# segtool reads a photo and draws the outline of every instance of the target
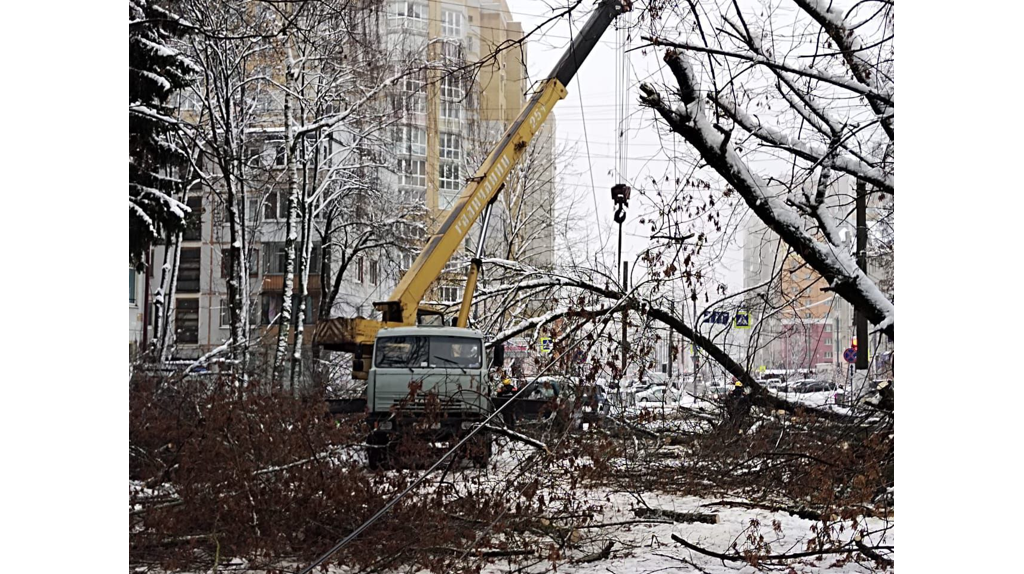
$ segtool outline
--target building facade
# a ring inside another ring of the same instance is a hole
[[[744,244],[744,289],[749,292],[744,303],[751,313],[753,326],[747,351],[756,366],[762,366],[769,370],[808,370],[823,373],[832,372],[834,377],[842,379],[850,376],[851,365],[843,359],[844,351],[856,345],[860,351],[870,346],[869,358],[878,357],[879,361],[872,362],[872,371],[884,369],[883,361],[891,356],[891,345],[883,336],[873,336],[871,342],[856,341],[855,315],[852,305],[828,290],[826,281],[787,246],[752,213],[746,224]],[[868,236],[867,275],[892,297],[891,210],[886,203],[887,199],[876,194],[869,194],[867,216]],[[856,249],[856,222],[852,212],[855,196],[855,183],[850,177],[842,177],[830,186],[826,207],[837,222],[843,249],[852,255]]]
[[[384,42],[391,67],[405,76],[375,106],[381,120],[373,148],[367,155],[358,177],[373,189],[353,192],[331,219],[335,227],[375,209],[382,226],[397,207],[420,206],[419,214],[391,222],[396,234],[412,238],[403,244],[333,251],[325,262],[321,247],[327,207],[312,217],[305,312],[297,318],[298,299],[293,296],[293,317],[304,325],[308,345],[321,306],[337,280],[339,289],[329,316],[374,316],[373,302],[384,300],[415,258],[420,244],[439,226],[469,177],[522,108],[526,92],[525,49],[505,49],[493,55],[496,48],[522,39],[522,26],[514,21],[505,1],[431,0],[390,2],[376,20],[367,19],[368,34]],[[227,280],[231,272],[228,225],[223,189],[194,186],[186,200],[193,214],[179,246],[154,246],[147,275],[130,276],[130,344],[141,345],[161,337],[159,306],[170,304],[169,327],[174,339],[174,358],[195,359],[229,339],[230,317]],[[256,122],[245,134],[246,161],[254,180],[246,190],[244,206],[247,260],[250,339],[267,343],[277,340],[276,320],[284,303],[287,223],[288,215],[284,141],[279,99],[267,96],[267,120]],[[554,164],[550,157],[527,186],[531,192],[517,199],[509,188],[492,217],[486,256],[504,257],[529,238],[529,264],[550,264],[553,247]],[[455,262],[437,283],[432,299],[450,304],[460,300],[466,267]],[[334,157],[338,148],[357,145],[351,134],[339,131],[310,142],[311,150],[322,145],[324,157]],[[534,150],[536,157],[553,154],[553,117]],[[514,238],[503,231],[516,220],[516,211],[536,214]],[[328,182],[336,171],[340,180],[355,172],[320,163],[315,169]],[[163,298],[164,275],[176,270],[173,298]],[[475,232],[465,241],[470,252],[476,251]],[[321,287],[321,272],[328,271],[331,281]],[[272,353],[273,344],[260,347]]]

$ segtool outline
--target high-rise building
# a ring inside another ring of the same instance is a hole
[[[314,217],[303,320],[308,345],[320,306],[337,283],[338,291],[330,316],[373,316],[372,302],[384,300],[414,259],[420,243],[436,229],[471,175],[522,108],[527,88],[524,47],[514,44],[524,37],[521,25],[514,21],[505,0],[403,0],[369,8],[362,24],[367,46],[379,42],[386,59],[374,62],[403,77],[374,105],[375,114],[366,114],[375,138],[361,170],[341,170],[343,175],[356,174],[374,193],[353,192],[336,220],[342,224],[362,210],[387,211],[397,204],[420,204],[421,215],[396,220],[393,233],[409,240],[371,248],[332,251],[328,262],[321,254],[322,212]],[[187,201],[194,215],[178,249],[153,248],[148,293],[141,292],[134,305],[171,304],[170,327],[174,335],[176,358],[197,358],[228,339],[230,318],[227,283],[230,271],[228,230],[223,190],[194,186]],[[287,195],[281,101],[272,91],[254,96],[262,113],[244,133],[247,168],[260,176],[247,183],[245,206],[250,336],[267,343],[276,340],[278,316],[284,302]],[[554,120],[552,116],[496,203],[487,242],[486,257],[517,258],[534,265],[551,265],[553,248],[554,162]],[[455,262],[436,284],[434,302],[453,303],[460,299],[466,269]],[[308,145],[323,146],[323,156],[332,157],[338,146],[355,145],[352,134],[337,130]],[[178,269],[174,298],[165,301],[160,289],[163,270]],[[149,312],[141,337],[151,341],[160,336],[159,313]],[[365,199],[373,193],[395,199],[385,205]],[[314,174],[329,178],[333,166],[321,163]],[[469,251],[475,251],[477,231],[465,241]],[[321,271],[329,274],[331,282],[321,287]],[[181,107],[199,105],[184,96]],[[297,316],[297,299],[293,299],[293,317]],[[141,285],[145,277],[132,277]]]

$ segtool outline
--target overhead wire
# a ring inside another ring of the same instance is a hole
[[[583,106],[582,94],[582,90],[577,90],[578,97],[583,124],[585,148],[587,154],[588,172],[591,183],[591,190],[595,208],[595,218],[599,212],[599,208],[596,192],[596,184],[594,180],[593,171],[594,166],[591,157],[585,110]],[[576,66],[576,75],[578,79],[578,86],[582,86],[581,70],[579,68],[579,63],[576,58],[576,51],[572,50],[573,59]],[[573,16],[570,12],[569,16],[570,44],[572,45],[574,33],[574,25]],[[601,229],[600,222],[598,222],[597,229],[599,242],[603,249],[605,243]]]

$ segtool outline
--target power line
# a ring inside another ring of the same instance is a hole
[[[596,193],[596,185],[594,181],[593,170],[593,162],[591,158],[588,133],[587,130],[585,111],[583,107],[582,90],[576,90],[577,92],[583,124],[584,138],[589,168],[588,172],[591,183],[591,190],[595,208],[595,218],[599,212],[599,208]],[[577,71],[578,83],[582,87],[582,71],[576,58],[576,51],[572,49],[573,58]],[[601,230],[600,221],[597,226],[599,242],[602,246],[604,245],[603,234]],[[573,23],[572,16],[570,13],[569,18],[570,37],[573,35]]]

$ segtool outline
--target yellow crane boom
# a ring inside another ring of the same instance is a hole
[[[511,170],[544,123],[555,104],[567,95],[566,87],[609,25],[617,16],[631,8],[629,0],[602,0],[546,80],[540,86],[467,184],[439,229],[431,236],[427,244],[386,301],[373,303],[382,314],[382,321],[362,318],[336,318],[319,322],[312,342],[327,349],[351,352],[357,356],[352,370],[354,378],[365,378],[366,371],[361,360],[361,356],[368,355],[376,334],[382,328],[416,324],[421,302],[480,215],[499,192]],[[479,269],[479,260],[475,260],[471,268],[458,320],[458,326],[465,326]]]

